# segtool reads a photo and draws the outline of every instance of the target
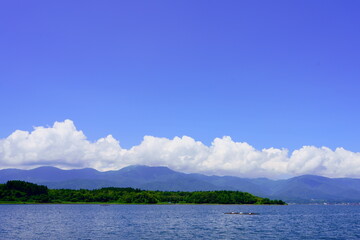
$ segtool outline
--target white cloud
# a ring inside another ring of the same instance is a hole
[[[17,130],[5,139],[0,139],[0,168],[33,168],[38,166],[49,165],[66,169],[90,167],[100,170],[116,170],[128,165],[141,164],[152,166],[167,166],[177,171],[222,175],[229,175],[245,177],[265,177],[278,178],[306,174],[313,174],[334,177],[360,177],[360,153],[351,152],[339,147],[334,151],[326,147],[305,146],[300,149],[294,151],[289,155],[289,150],[272,148],[258,150],[245,142],[234,142],[230,137],[216,138],[209,147],[187,136],[170,139],[150,136],[145,136],[142,143],[129,149],[122,148],[117,140],[110,135],[95,142],[89,142],[83,132],[76,129],[74,124],[70,119],[63,122],[55,122],[52,127],[37,127],[31,132]]]

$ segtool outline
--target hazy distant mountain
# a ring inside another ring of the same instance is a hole
[[[305,175],[284,180],[272,180],[264,178],[258,178],[254,179],[224,176],[208,176],[200,174],[187,174],[174,171],[166,167],[158,167],[138,166],[136,165],[123,168],[117,171],[100,172],[94,169],[87,168],[87,169],[62,170],[54,167],[42,167],[30,170],[8,169],[0,170],[0,184],[10,180],[22,180],[35,183],[47,185],[49,188],[92,189],[104,187],[130,187],[148,190],[188,191],[209,190],[236,190],[248,192],[263,197],[267,197],[275,199],[280,199],[291,202],[351,202],[355,201],[360,202],[360,179],[342,178],[335,179],[310,175]]]
[[[295,177],[282,182],[270,195],[285,199],[288,201],[300,202],[313,201],[341,201],[346,201],[350,202],[355,201],[360,202],[360,179],[342,178],[328,178],[319,176],[309,175],[302,175],[304,176]]]

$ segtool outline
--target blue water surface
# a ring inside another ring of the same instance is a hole
[[[360,239],[360,206],[308,205],[271,206],[237,205],[112,205],[108,206],[94,205],[42,205],[0,205],[0,239],[134,239]],[[232,211],[255,212],[260,215],[229,215],[223,213]]]

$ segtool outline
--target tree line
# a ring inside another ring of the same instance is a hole
[[[267,198],[261,198],[246,192],[234,191],[201,191],[189,192],[157,191],[150,191],[131,188],[122,188],[110,187],[92,190],[82,189],[78,190],[66,189],[49,189],[45,186],[18,180],[9,181],[5,184],[0,184],[0,201],[5,202],[22,202],[45,203],[93,203],[97,202],[101,203],[146,204],[156,204],[160,203],[185,204],[273,204],[282,205],[287,204],[281,200],[271,200]]]

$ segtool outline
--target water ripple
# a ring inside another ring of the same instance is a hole
[[[360,206],[311,206],[305,205],[283,206],[218,205],[112,205],[107,207],[96,205],[0,205],[0,239],[148,239],[277,239],[360,239]],[[228,215],[222,213],[231,211],[257,212],[261,215]]]

